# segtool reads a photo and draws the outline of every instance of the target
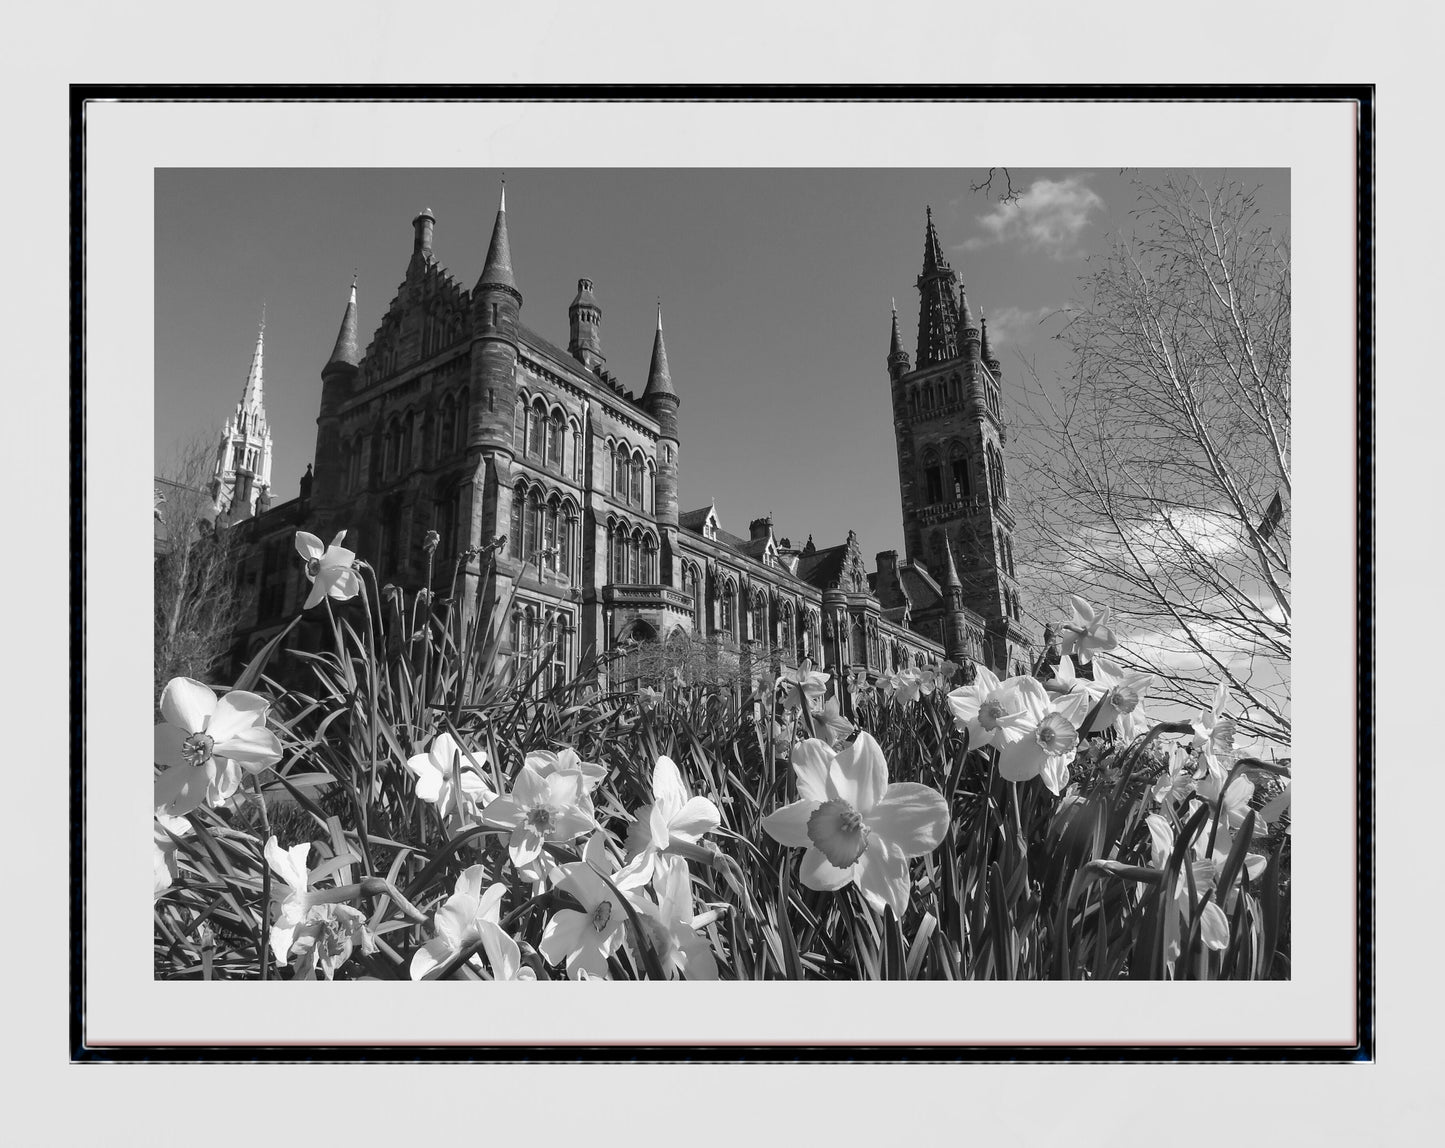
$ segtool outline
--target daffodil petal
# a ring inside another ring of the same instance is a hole
[[[809,819],[823,802],[805,798],[777,810],[763,819],[762,828],[775,840],[786,847],[801,848],[812,847],[812,842],[807,831]]]
[[[908,906],[911,884],[908,862],[901,849],[874,833],[870,838],[862,856],[858,860],[854,868],[859,887],[872,907],[881,914],[885,906],[891,906],[896,916],[901,920]]]
[[[811,738],[802,741],[792,748],[791,760],[797,783],[799,797],[817,803],[828,800],[830,796],[827,781],[830,767],[837,754],[821,739]]]
[[[814,847],[809,847],[803,856],[800,866],[799,880],[807,888],[822,891],[831,891],[844,887],[854,879],[854,867],[842,868],[832,865],[820,850]]]
[[[538,946],[539,952],[550,965],[562,965],[573,951],[579,947],[583,930],[592,926],[589,916],[571,909],[564,908],[557,911],[548,922]]]
[[[454,951],[444,939],[438,937],[429,941],[414,953],[409,969],[410,980],[423,980],[440,967],[451,955]]]
[[[305,531],[298,531],[295,537],[295,544],[298,554],[304,559],[320,559],[325,552],[325,548],[318,537]]]
[[[1222,950],[1228,947],[1230,936],[1230,928],[1228,919],[1222,908],[1213,900],[1203,906],[1200,918],[1200,928],[1201,938],[1208,947],[1215,950]]]
[[[1027,781],[1039,774],[1048,755],[1034,736],[1025,736],[1014,742],[1008,743],[1001,748],[998,764],[999,774],[1006,780],[1013,782]]]
[[[193,679],[179,677],[171,680],[163,690],[160,708],[164,719],[190,733],[201,732],[217,708],[218,700],[214,691],[209,687]]]
[[[669,828],[670,835],[675,838],[694,843],[703,835],[718,828],[721,822],[720,811],[710,799],[701,796],[690,798],[672,819]]]
[[[949,823],[949,813],[946,801],[938,791],[918,783],[895,783],[889,786],[883,797],[865,819],[874,835],[901,849],[904,856],[911,857],[921,856],[934,850],[941,844]]]
[[[214,748],[215,755],[234,761],[254,773],[279,762],[283,756],[281,744],[276,734],[265,728],[257,727],[238,731],[224,741],[218,739]]]
[[[189,735],[186,731],[168,721],[155,725],[154,742],[154,762],[158,765],[176,768],[188,765],[183,747]]]
[[[658,757],[653,771],[652,780],[653,799],[655,806],[663,810],[666,818],[670,821],[675,813],[682,808],[688,798],[688,793],[679,769],[670,757],[663,755]]]
[[[514,829],[520,826],[525,819],[525,810],[514,796],[502,796],[487,804],[482,813],[482,821],[489,826]]]

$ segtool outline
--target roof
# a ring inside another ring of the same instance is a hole
[[[821,589],[827,589],[838,581],[847,555],[847,547],[845,543],[830,547],[816,550],[811,554],[800,557],[797,574],[799,578]]]

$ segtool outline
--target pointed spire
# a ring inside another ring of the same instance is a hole
[[[919,368],[952,360],[959,355],[959,322],[954,272],[944,257],[929,207],[927,211],[924,263],[917,285],[921,296],[916,360],[914,365]]]
[[[479,286],[500,286],[516,291],[507,227],[505,197],[505,183],[503,182],[498,210],[483,270],[479,282]]]
[[[985,363],[995,370],[998,360],[992,351],[988,335],[986,316],[980,310],[981,338],[981,356]]]
[[[658,319],[648,379],[643,395],[644,401],[655,396],[666,395],[677,397],[671,381],[661,322],[661,305],[659,301],[658,308]]]
[[[945,540],[946,562],[943,580],[941,584],[943,589],[962,589],[962,584],[956,568],[951,541]]]
[[[960,329],[964,332],[972,331],[977,332],[979,329],[978,324],[974,317],[967,299],[966,291],[960,284],[959,295],[959,309],[961,314]]]
[[[348,301],[333,350],[322,372],[323,377],[334,368],[341,367],[353,369],[358,368],[360,359],[357,343],[357,296],[356,277],[354,274]]]
[[[896,305],[896,300],[894,300],[892,306],[891,331],[889,357],[890,362],[904,353],[901,342],[901,336]]]
[[[263,360],[265,317],[265,306],[263,301],[263,309],[253,356],[241,402],[241,409],[245,410],[252,407],[260,407],[263,403]]]

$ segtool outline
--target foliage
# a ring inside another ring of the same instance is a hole
[[[165,683],[176,677],[207,678],[227,656],[241,606],[235,580],[236,554],[226,522],[217,519],[210,489],[212,453],[199,438],[183,446],[157,479],[155,492],[154,615],[154,697],[158,700]]]
[[[1135,628],[1119,636],[1131,665],[1157,675],[1157,696],[1197,706],[1222,678],[1243,705],[1238,720],[1245,731],[1289,743],[1290,571],[1290,258],[1284,226],[1264,217],[1251,191],[1229,178],[1211,187],[1188,175],[1169,175],[1156,183],[1137,178],[1136,227],[1093,266],[1059,336],[1073,352],[1073,377],[1057,385],[1035,378],[1017,438],[1031,486],[1020,532],[1033,536],[1018,549],[1029,558],[1027,574],[1045,600],[1058,600],[1075,584],[1093,585]]]
[[[1126,740],[1119,722],[1143,712],[1119,687],[1095,698],[1085,687],[984,675],[946,694],[953,667],[848,683],[803,667],[765,685],[756,703],[721,705],[713,685],[671,680],[652,696],[606,688],[611,665],[588,663],[576,679],[543,687],[542,673],[516,674],[500,639],[512,602],[449,611],[428,593],[406,606],[359,561],[356,600],[319,599],[330,633],[328,650],[297,653],[311,673],[308,688],[282,690],[265,672],[286,631],[258,654],[220,704],[276,735],[271,758],[245,757],[241,788],[156,822],[155,972],[164,978],[609,979],[1251,979],[1288,976],[1287,819],[1277,787],[1267,810],[1251,779],[1288,772],[1235,754],[1223,701],[1199,722],[1155,725]],[[1040,737],[1050,756],[1004,779],[999,748],[1040,729],[1069,713],[1067,745]],[[182,722],[187,768],[202,770],[211,747],[194,717]],[[844,883],[807,853],[853,868]],[[880,884],[871,864],[902,865]]]

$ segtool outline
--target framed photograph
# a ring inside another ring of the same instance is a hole
[[[73,89],[77,365],[73,379],[87,675],[73,773],[73,1059],[1366,1060],[1373,1058],[1370,550],[1371,334],[1373,91],[1358,88],[737,91],[595,89]],[[96,593],[104,585],[153,603],[154,674],[143,680],[117,652],[144,646],[145,612],[106,610]],[[153,770],[129,759],[150,738]]]

